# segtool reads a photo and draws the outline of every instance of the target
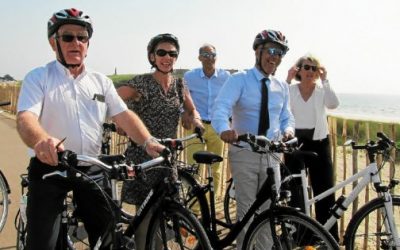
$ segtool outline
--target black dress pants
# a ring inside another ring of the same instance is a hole
[[[29,179],[27,212],[27,250],[52,250],[61,248],[57,243],[59,236],[60,228],[61,214],[63,210],[63,203],[67,193],[72,190],[75,201],[79,212],[79,216],[83,221],[86,230],[89,236],[89,242],[92,249],[99,238],[105,233],[111,219],[111,211],[109,210],[104,198],[95,184],[88,181],[83,178],[64,178],[56,176],[43,180],[42,175],[62,168],[47,165],[42,163],[37,158],[32,158],[29,167]],[[84,167],[84,171],[91,175],[98,174],[101,172],[93,167]],[[99,179],[98,184],[103,185],[104,180]]]

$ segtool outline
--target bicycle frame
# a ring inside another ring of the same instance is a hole
[[[117,182],[122,179],[118,167],[111,167],[96,158],[90,157],[83,155],[77,155],[78,162],[84,162],[99,166],[105,170],[110,175],[109,180],[111,184],[111,197],[106,196],[105,199],[112,200],[111,205],[111,209],[114,215],[114,219],[110,221],[110,225],[113,230],[112,239],[114,247],[126,247],[123,249],[135,249],[135,242],[134,235],[137,229],[151,210],[153,208],[156,213],[166,202],[171,203],[181,206],[179,202],[172,197],[174,195],[174,191],[178,192],[178,188],[173,188],[174,183],[160,182],[155,188],[151,189],[149,193],[137,211],[135,216],[130,218],[126,230],[122,230],[123,216],[123,212],[121,206],[121,200],[117,191]],[[159,157],[149,161],[138,165],[142,171],[149,167],[158,165],[166,161],[164,157]],[[62,172],[53,172],[43,178],[47,178],[52,175],[60,175],[65,174]],[[169,195],[171,198],[164,198]]]
[[[320,194],[310,199],[308,197],[308,181],[306,171],[303,167],[301,170],[300,174],[292,174],[291,177],[296,178],[301,178],[302,186],[302,191],[304,199],[305,208],[305,212],[309,217],[311,214],[310,207],[314,204],[348,185],[353,182],[358,181],[356,185],[347,197],[341,196],[337,201],[334,207],[335,209],[330,217],[323,226],[329,231],[336,222],[339,217],[340,219],[347,209],[364,189],[372,182],[376,188],[381,184],[381,178],[380,178],[377,164],[376,161],[372,162],[364,169]],[[383,198],[384,202],[385,225],[395,237],[395,243],[397,247],[400,247],[400,241],[395,222],[392,206],[392,197],[388,190],[378,192],[378,196]]]
[[[276,203],[279,198],[280,182],[280,173],[279,168],[272,167],[270,163],[270,157],[272,157],[274,153],[270,156],[271,152],[265,152],[265,156],[267,161],[267,171],[270,173],[258,192],[255,200],[251,205],[242,219],[231,225],[229,225],[217,219],[215,210],[214,193],[212,172],[210,163],[207,165],[208,171],[207,170],[208,176],[207,175],[208,183],[199,190],[205,194],[209,192],[210,203],[209,207],[210,217],[210,221],[205,227],[207,233],[211,239],[213,247],[217,249],[222,249],[230,245],[236,238],[247,223],[251,220],[253,216],[257,214],[258,209],[269,199],[272,200],[270,209],[290,209],[288,208],[281,207]],[[229,232],[224,237],[220,239],[217,234],[216,228],[216,224],[222,225],[226,228],[230,228]],[[247,151],[251,149],[243,149]]]

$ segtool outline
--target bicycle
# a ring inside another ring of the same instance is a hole
[[[9,207],[10,202],[9,195],[11,191],[9,185],[5,176],[1,170],[0,168],[0,234],[3,229],[5,225],[7,219]],[[6,102],[0,102],[0,106],[4,106],[9,105],[12,103],[8,101]]]
[[[89,249],[88,236],[83,224],[76,210],[76,206],[74,201],[72,192],[69,192],[64,202],[64,208],[62,214],[60,230],[59,236],[61,235],[59,242],[57,243],[60,248],[72,250],[85,249]],[[16,245],[18,250],[22,250],[25,249],[26,243],[26,228],[27,220],[25,212],[27,200],[27,188],[29,184],[28,175],[26,174],[20,175],[21,181],[21,204],[14,221],[14,224],[17,231],[17,236]],[[115,132],[116,130],[115,124],[109,123],[104,123],[103,125],[102,142],[101,153],[108,155],[110,154],[111,142],[111,132]]]
[[[280,190],[280,182],[275,180],[278,175],[274,171],[275,168],[268,167],[267,172],[268,176],[256,196],[256,200],[250,206],[243,218],[230,225],[221,221],[216,218],[213,183],[213,178],[211,172],[211,164],[222,159],[221,157],[209,152],[198,152],[193,155],[196,162],[207,165],[208,175],[207,179],[208,183],[204,185],[195,184],[191,189],[191,199],[200,203],[201,213],[201,220],[214,249],[222,249],[232,244],[240,232],[253,216],[255,217],[251,223],[245,237],[243,249],[254,249],[259,246],[259,239],[264,238],[267,231],[271,234],[274,249],[338,249],[337,243],[329,233],[317,222],[311,218],[299,212],[297,209],[285,206],[286,200],[289,194]],[[295,141],[285,143],[271,142],[264,136],[256,136],[247,134],[239,136],[239,141],[249,144],[253,152],[261,154],[269,154],[286,152],[287,146]],[[217,223],[218,224],[229,229],[228,233],[224,238],[219,238],[216,228]],[[269,198],[271,202],[270,208],[260,213],[256,212]],[[208,192],[210,204],[208,205],[205,197]]]
[[[399,238],[400,226],[395,219],[400,217],[400,197],[396,195],[392,195],[390,191],[394,189],[399,183],[399,181],[391,178],[388,185],[383,184],[379,174],[386,162],[391,159],[390,152],[396,148],[395,143],[388,138],[384,133],[378,132],[377,137],[379,138],[377,142],[370,141],[363,145],[356,145],[356,142],[350,140],[345,143],[345,146],[351,146],[353,150],[366,150],[369,161],[370,162],[366,168],[342,181],[319,195],[309,198],[308,191],[308,185],[306,169],[303,162],[300,167],[300,173],[288,176],[289,179],[300,179],[301,187],[301,209],[308,215],[310,215],[310,208],[313,204],[348,185],[357,181],[356,185],[346,198],[343,194],[336,200],[336,204],[331,209],[332,215],[324,225],[325,229],[329,230],[336,221],[343,216],[344,213],[362,191],[371,183],[377,193],[377,198],[373,199],[358,209],[349,222],[344,235],[343,243],[347,249],[363,249],[366,247],[370,247],[385,249],[400,249],[400,240]],[[378,166],[376,159],[379,154],[383,157],[382,163]],[[373,226],[368,228],[369,224],[374,222],[378,223]],[[371,232],[368,230],[378,230]]]
[[[72,192],[70,192],[64,200],[63,211],[61,215],[61,223],[59,236],[63,236],[58,239],[57,245],[57,249],[79,250],[89,249],[89,244],[87,238],[88,236],[81,221],[80,222],[79,216],[76,215],[76,206],[73,200]],[[28,175],[26,174],[20,174],[21,182],[21,204],[19,209],[15,218],[14,224],[17,231],[16,249],[21,250],[26,249],[26,242],[27,232],[26,228],[27,222],[26,214],[27,194],[27,188],[29,184]]]
[[[201,184],[199,184],[195,176],[199,174],[199,164],[197,163],[190,165],[183,161],[179,160],[181,153],[192,144],[185,145],[185,143],[195,138],[199,139],[201,143],[204,143],[201,130],[196,127],[193,133],[184,137],[173,139],[169,138],[157,139],[157,141],[165,146],[170,150],[172,155],[171,157],[173,164],[175,164],[178,170],[178,176],[181,182],[180,190],[181,202],[186,207],[196,214],[200,219],[208,215],[209,211],[201,208],[201,207],[208,203],[204,195],[197,195],[197,189],[201,188]],[[234,186],[233,186],[232,177],[228,182],[228,187],[225,193],[224,202],[224,216],[226,223],[223,225],[228,228],[232,221],[229,209],[235,206],[234,195]],[[216,162],[222,161],[223,157],[216,156],[214,160]],[[203,202],[197,203],[198,198],[204,201]]]
[[[111,239],[102,239],[102,241],[111,240],[113,249],[135,249],[134,233],[144,218],[151,210],[155,213],[151,216],[148,233],[146,239],[146,249],[159,249],[157,244],[161,243],[165,249],[181,249],[185,248],[194,249],[212,249],[203,228],[196,218],[177,201],[178,183],[176,173],[170,163],[168,154],[165,152],[159,157],[141,164],[133,165],[126,162],[125,157],[121,155],[103,156],[96,158],[84,155],[77,155],[69,151],[65,151],[62,155],[60,161],[68,167],[65,173],[57,171],[44,176],[44,178],[49,178],[53,176],[66,176],[66,178],[91,178],[75,168],[77,162],[85,162],[99,167],[104,171],[111,186],[111,197],[103,190],[104,198],[108,201],[109,208],[113,215],[113,220],[110,224]],[[121,207],[121,202],[117,190],[117,182],[134,178],[145,178],[145,170],[153,167],[162,167],[170,169],[170,175],[158,184],[150,192],[134,217],[126,221],[129,216],[124,217]],[[124,228],[125,223],[129,224]]]

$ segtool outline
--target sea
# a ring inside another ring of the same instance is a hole
[[[336,116],[345,117],[352,119],[379,121],[391,122],[400,123],[400,95],[390,95],[368,94],[363,94],[337,93],[339,100],[340,104],[338,108],[333,110],[329,110],[328,113]]]

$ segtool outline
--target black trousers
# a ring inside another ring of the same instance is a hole
[[[99,237],[105,233],[111,219],[111,213],[108,208],[102,195],[96,185],[82,178],[71,178],[53,177],[43,180],[42,175],[62,168],[47,165],[42,163],[35,158],[32,157],[29,168],[29,179],[27,213],[27,250],[47,250],[62,249],[57,244],[60,230],[61,214],[63,210],[63,203],[67,193],[72,190],[74,198],[79,212],[79,216],[83,221],[86,230],[89,236],[89,243],[93,249]],[[91,175],[100,173],[99,169],[94,169],[94,167],[85,167],[84,171]],[[98,184],[103,185],[103,180],[98,180]]]
[[[334,186],[334,176],[332,160],[329,145],[329,137],[322,140],[316,140],[316,141],[303,138],[299,138],[299,145],[302,144],[301,151],[310,151],[318,153],[318,157],[307,157],[304,159],[304,163],[307,169],[310,178],[312,191],[315,196]],[[335,195],[333,194],[315,203],[316,220],[323,225],[331,215],[330,209],[335,203]],[[291,184],[292,196],[291,206],[297,207],[301,207],[301,199],[299,191],[300,190],[299,186],[301,182]],[[287,165],[292,173],[297,173],[300,171],[295,166],[302,163],[296,161],[289,155],[285,155],[285,161]],[[336,222],[330,231],[336,240],[339,240],[338,233],[338,226]]]

